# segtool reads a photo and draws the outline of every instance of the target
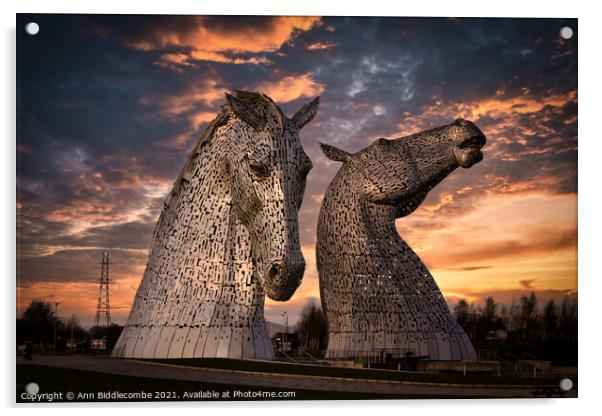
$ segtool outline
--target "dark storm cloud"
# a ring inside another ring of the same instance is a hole
[[[87,247],[99,247],[109,249],[131,249],[146,250],[149,246],[153,228],[155,221],[155,217],[147,222],[131,222],[108,226],[101,226],[87,229],[85,232],[74,234],[66,234],[67,229],[63,223],[51,222],[42,223],[42,228],[48,232],[40,236],[25,232],[23,233],[21,242],[24,250],[34,250],[35,246],[54,245],[67,247],[72,246],[84,248]]]
[[[148,45],[146,49],[151,49],[155,45],[162,47],[176,46],[191,47],[187,39],[195,36],[199,26],[213,34],[221,34],[230,35],[238,33],[270,34],[277,31],[281,16],[223,16],[218,15],[206,16],[164,15],[143,15],[124,19],[119,16],[99,16],[95,21],[95,32],[111,36],[128,44],[142,43]]]
[[[290,116],[314,93],[294,94],[292,86],[275,89],[287,76],[323,92],[319,115],[301,132],[305,149],[314,162],[300,216],[301,244],[313,245],[321,197],[340,165],[323,157],[317,142],[327,142],[355,152],[379,137],[398,137],[448,122],[463,114],[470,115],[489,137],[486,160],[472,169],[481,180],[455,173],[429,195],[425,205],[433,205],[448,193],[455,196],[453,203],[441,203],[437,217],[422,226],[444,228],[449,219],[470,211],[484,193],[515,193],[519,184],[550,193],[576,193],[576,151],[577,143],[576,92],[576,39],[561,41],[557,30],[566,24],[576,29],[576,20],[512,19],[325,18],[288,20],[278,17],[247,17],[18,15],[18,27],[34,18],[41,26],[40,36],[18,35],[18,189],[20,246],[27,259],[20,271],[22,279],[77,279],[76,269],[59,272],[61,262],[74,255],[73,265],[98,259],[91,246],[122,251],[146,249],[162,201],[185,158],[190,145],[218,110],[224,91],[262,86],[281,92],[280,106]],[[128,260],[144,263],[145,258],[137,254]],[[47,267],[57,273],[40,273]]]

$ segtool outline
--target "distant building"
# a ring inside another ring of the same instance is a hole
[[[67,340],[65,346],[68,349],[77,349],[84,341],[85,343],[85,339],[77,339],[77,340],[70,341],[72,340]]]
[[[491,330],[487,333],[486,340],[491,341],[505,341],[508,337],[508,333],[507,331],[503,329],[498,329],[500,330]]]
[[[277,351],[290,352],[299,348],[299,338],[297,333],[293,333],[277,332],[271,337],[272,344]]]
[[[90,349],[93,350],[106,350],[107,348],[107,340],[106,336],[98,339],[94,339],[90,340]]]

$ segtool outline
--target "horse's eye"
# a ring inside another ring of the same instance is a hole
[[[262,177],[269,175],[270,169],[270,168],[267,164],[260,162],[256,161],[258,162],[251,162],[249,165],[250,168],[255,175]]]

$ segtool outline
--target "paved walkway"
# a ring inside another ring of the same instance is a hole
[[[152,363],[133,360],[113,359],[105,357],[75,356],[34,356],[33,361],[26,361],[21,357],[17,357],[17,364],[51,366],[129,376],[214,383],[269,387],[285,389],[299,389],[329,391],[417,395],[468,397],[532,397],[533,387],[465,386],[381,380],[360,380],[356,379],[286,374],[263,373],[189,367]]]

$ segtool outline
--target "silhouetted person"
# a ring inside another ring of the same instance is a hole
[[[31,341],[27,341],[25,347],[24,355],[24,359],[28,360],[32,360],[33,352],[33,345]]]

